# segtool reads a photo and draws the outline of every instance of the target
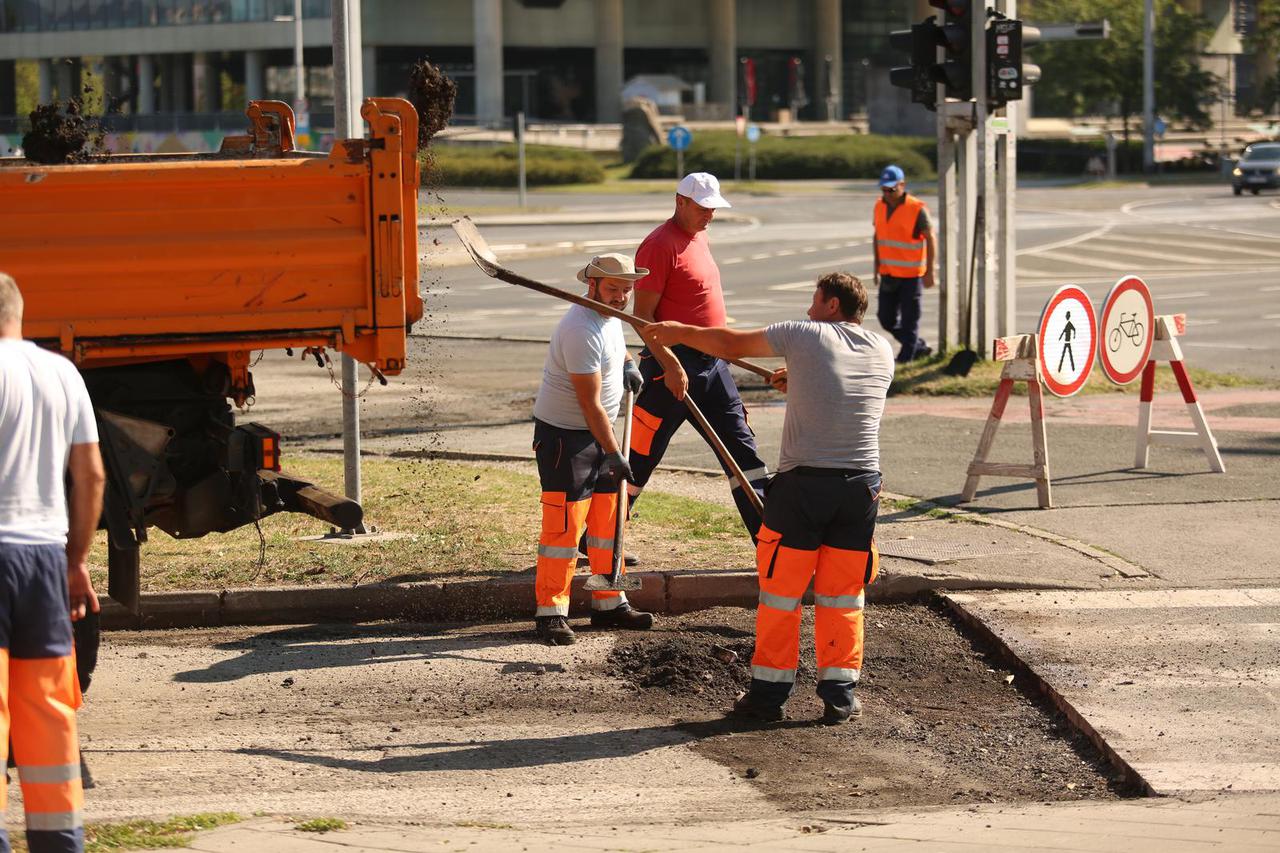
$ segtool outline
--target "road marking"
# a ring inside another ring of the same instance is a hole
[[[1106,245],[1096,246],[1089,247],[1100,251],[1153,259],[1200,265],[1211,265],[1220,263],[1220,259],[1211,257],[1183,255],[1161,251],[1145,251],[1141,249],[1124,246],[1109,249]],[[1094,242],[1105,243],[1115,239],[1110,237],[1106,237]]]
[[[1079,236],[1041,246],[1031,247],[1017,250],[1017,255],[1038,253],[1044,251],[1050,251],[1061,248],[1065,248],[1092,239],[1105,235],[1112,229],[1113,225],[1107,225]]]
[[[1264,315],[1263,320],[1280,320],[1280,314],[1272,314],[1268,315]]]
[[[1200,291],[1194,292],[1175,294],[1171,294],[1159,293],[1158,298],[1162,300],[1180,300],[1202,298],[1211,295],[1207,292]]]
[[[1269,286],[1260,288],[1260,292],[1280,292],[1280,286]]]
[[[759,253],[749,256],[749,260],[762,260],[771,258],[774,254],[767,252]]]
[[[768,289],[774,291],[793,291],[811,289],[816,286],[815,281],[806,279],[807,280],[769,286]]]
[[[1181,345],[1189,347],[1208,348],[1239,350],[1249,350],[1264,351],[1270,348],[1237,344],[1223,343],[1199,342],[1185,342]]]
[[[821,248],[824,250],[833,250],[843,248],[843,245],[840,243],[830,243],[822,246]]]
[[[1190,326],[1205,326],[1216,325],[1220,323],[1220,320],[1216,319],[1194,319],[1188,318],[1184,321]]]
[[[809,246],[801,249],[800,251],[803,253],[812,253],[818,251],[818,247],[814,246]]]
[[[863,262],[872,260],[873,256],[869,255],[860,255],[830,260],[802,265],[800,268],[804,270],[827,269],[834,267]]]
[[[721,265],[731,265],[743,262],[743,261],[747,259],[740,257],[736,257],[719,261],[718,263]]]
[[[1035,257],[1045,259],[1054,260],[1066,263],[1076,264],[1114,271],[1127,271],[1133,269],[1133,264],[1125,264],[1109,263],[1092,260],[1072,254],[1042,251],[1037,253]]]

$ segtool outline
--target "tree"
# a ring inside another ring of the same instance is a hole
[[[1033,22],[1056,23],[1110,20],[1111,38],[1104,40],[1050,42],[1032,49],[1034,60],[1042,69],[1042,80],[1034,88],[1035,110],[1041,114],[1073,116],[1102,113],[1120,116],[1125,143],[1129,142],[1131,120],[1141,113],[1143,101],[1143,0],[1032,0],[1021,8],[1022,15]],[[1211,125],[1209,107],[1220,94],[1220,80],[1197,64],[1201,46],[1214,31],[1207,18],[1184,10],[1176,0],[1155,0],[1155,103],[1159,114],[1201,129]]]
[[[1280,51],[1280,0],[1255,0],[1255,18],[1252,29],[1245,38],[1245,46],[1257,57],[1275,57]],[[1280,95],[1280,76],[1273,71],[1257,81],[1258,94],[1255,96],[1253,106],[1266,113],[1271,111]],[[1274,61],[1267,63],[1274,70]]]

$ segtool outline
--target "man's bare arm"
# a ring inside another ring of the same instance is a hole
[[[687,389],[688,381],[683,369],[674,353],[668,347],[650,344],[650,350],[664,370],[663,381],[677,400],[682,400]],[[662,294],[647,290],[634,292],[634,313],[642,319],[653,322],[655,318],[656,308]]]
[[[89,575],[87,563],[88,552],[101,515],[105,480],[105,474],[98,443],[72,444],[68,466],[71,478],[71,489],[69,503],[69,528],[66,548],[71,619],[75,621],[83,617],[87,611],[98,612],[99,606]]]
[[[926,246],[926,270],[923,279],[924,288],[930,288],[935,287],[936,236],[932,225],[924,231],[924,235]]]
[[[736,330],[725,327],[703,328],[675,322],[664,322],[646,326],[641,333],[642,338],[652,345],[665,345],[683,344],[713,356],[726,359],[737,359],[747,357],[765,357],[777,355],[768,340],[764,329],[746,330]]]
[[[606,453],[619,452],[619,447],[612,426],[600,400],[601,376],[599,372],[587,374],[570,374],[575,393],[589,430],[596,441]]]

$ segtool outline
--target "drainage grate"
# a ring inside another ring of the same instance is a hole
[[[1024,547],[943,542],[911,539],[895,539],[876,543],[881,555],[908,559],[932,565],[982,557],[1005,556],[1038,553],[1033,549]]]

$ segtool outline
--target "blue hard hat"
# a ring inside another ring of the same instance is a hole
[[[882,188],[895,186],[899,183],[905,181],[905,175],[902,169],[896,165],[887,165],[880,174],[879,184]]]

